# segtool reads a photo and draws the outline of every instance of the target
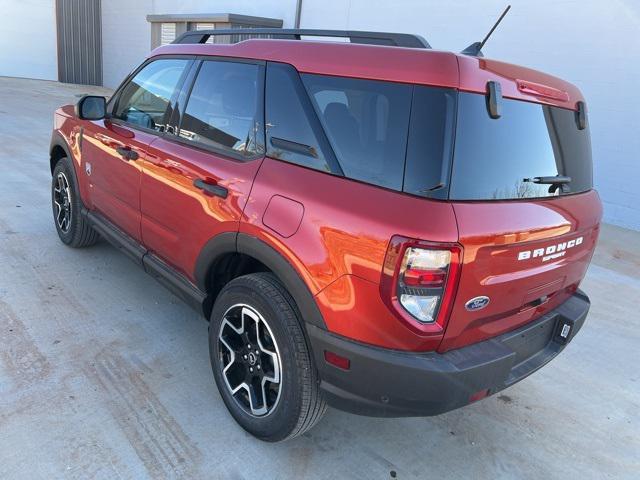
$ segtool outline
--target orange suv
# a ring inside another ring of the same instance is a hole
[[[590,300],[578,288],[591,259],[599,231],[602,204],[592,186],[590,139],[584,100],[577,87],[550,75],[478,56],[431,50],[424,39],[413,35],[364,32],[277,30],[188,31],[173,44],[155,49],[109,98],[90,96],[56,111],[51,153],[53,219],[62,242],[84,248],[102,236],[210,320],[210,358],[219,391],[230,412],[242,427],[263,440],[276,441],[302,434],[320,419],[328,404],[358,414],[387,416],[436,415],[486,397],[526,377],[556,356],[583,325]],[[257,35],[273,38],[249,39],[226,45],[207,42],[216,35]],[[351,43],[302,41],[304,35],[349,37]]]

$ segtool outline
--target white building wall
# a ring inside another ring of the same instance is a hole
[[[57,44],[54,0],[0,0],[0,76],[9,76],[53,80],[57,80]],[[28,37],[27,32],[34,34],[32,39]]]
[[[106,87],[116,87],[126,75],[142,61],[149,52],[151,43],[151,26],[146,20],[146,14],[198,14],[230,13],[283,19],[286,26],[294,25],[296,0],[184,0],[180,2],[173,0],[102,0],[103,29],[103,82]]]
[[[152,13],[153,0],[103,0],[101,4],[102,10],[102,43],[103,65],[103,85],[112,88],[117,87],[133,68],[140,64],[149,52],[151,43],[151,26],[146,20],[146,15]]]

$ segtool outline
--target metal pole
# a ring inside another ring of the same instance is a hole
[[[294,28],[298,29],[299,28],[300,28],[301,15],[302,5],[302,0],[297,0],[296,3],[295,21]]]

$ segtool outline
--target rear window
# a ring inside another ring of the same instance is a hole
[[[502,117],[492,120],[487,113],[485,96],[471,93],[459,93],[458,110],[454,157],[449,197],[455,200],[475,200],[537,198],[583,192],[592,188],[592,167],[589,129],[578,130],[575,111],[521,101],[502,99]],[[533,183],[531,179],[538,177],[550,177],[565,176],[571,179],[563,193],[557,186]]]

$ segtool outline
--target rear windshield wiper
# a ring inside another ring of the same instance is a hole
[[[528,178],[523,179],[524,182],[529,182],[539,184],[547,184],[551,185],[549,189],[549,193],[555,193],[558,188],[561,188],[561,193],[567,193],[569,190],[568,184],[572,181],[571,177],[558,175],[559,176],[543,176]]]

